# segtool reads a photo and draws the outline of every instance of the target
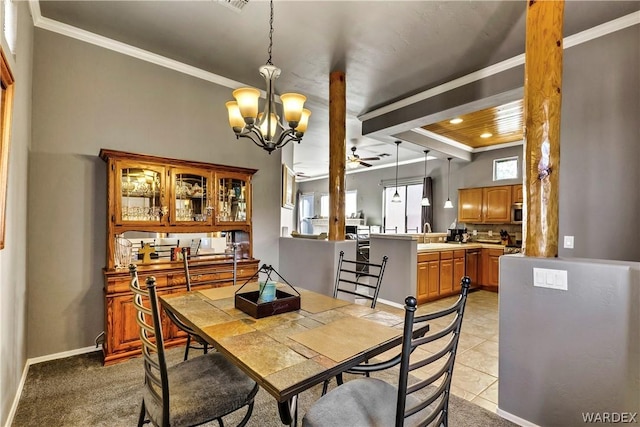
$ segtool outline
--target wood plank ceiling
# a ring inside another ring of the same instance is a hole
[[[474,148],[479,148],[523,140],[523,100],[518,100],[503,105],[489,108],[424,126],[423,129],[437,134]],[[453,118],[461,121],[452,123]]]

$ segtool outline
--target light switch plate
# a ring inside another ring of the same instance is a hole
[[[574,236],[564,236],[564,248],[568,248],[570,249],[574,248]]]
[[[533,268],[533,283],[535,287],[542,287],[559,290],[568,290],[568,276],[566,270],[561,270],[537,268]]]

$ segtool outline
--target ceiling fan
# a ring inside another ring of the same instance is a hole
[[[356,154],[357,147],[355,146],[351,147],[352,154],[347,157],[346,168],[350,169],[354,169],[361,165],[365,167],[371,167],[372,165],[366,162],[369,161],[380,160],[379,156],[361,158],[360,156]]]

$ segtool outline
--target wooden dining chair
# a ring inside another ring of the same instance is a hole
[[[139,427],[149,421],[155,425],[164,427],[193,426],[216,420],[223,427],[222,417],[246,406],[248,411],[238,426],[245,426],[252,413],[255,396],[258,390],[258,385],[220,353],[210,353],[181,362],[168,368],[166,363],[161,318],[156,292],[155,278],[151,276],[146,279],[146,289],[142,289],[139,283],[136,267],[131,264],[130,269],[131,279],[130,288],[134,295],[134,303],[137,313],[136,318],[140,333],[145,377],[142,402],[138,423]]]
[[[460,297],[452,306],[436,312],[415,317],[417,299],[411,296],[405,299],[405,316],[402,349],[401,354],[390,360],[380,363],[357,366],[352,370],[362,372],[372,372],[390,368],[399,365],[399,378],[397,387],[379,379],[371,378],[356,379],[334,389],[319,399],[306,413],[303,419],[303,427],[343,426],[408,426],[421,425],[448,426],[450,388],[455,359],[470,282],[469,277],[463,277]],[[435,367],[435,372],[422,380],[417,376],[410,377],[410,373],[418,369],[425,370],[431,365]],[[430,351],[436,351],[422,358],[412,357],[412,353],[419,347],[430,344]],[[448,325],[436,331],[430,330],[433,320],[452,317]]]

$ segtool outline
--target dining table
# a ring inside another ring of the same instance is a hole
[[[353,302],[331,297],[296,286],[295,291],[300,295],[300,309],[260,318],[256,318],[235,307],[235,295],[245,284],[160,296],[161,305],[193,329],[213,347],[225,356],[275,398],[282,423],[288,425],[297,425],[297,396],[302,392],[401,344],[404,318],[392,313]],[[291,285],[278,282],[277,289],[282,290]]]

